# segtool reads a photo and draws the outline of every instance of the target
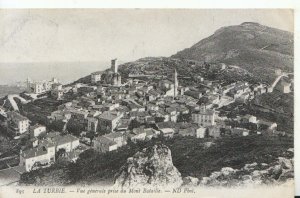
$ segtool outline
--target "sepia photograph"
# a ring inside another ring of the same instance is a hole
[[[26,193],[41,194],[63,194],[67,196],[100,196],[120,193],[130,195],[146,194],[162,196],[194,196],[201,192],[209,196],[212,189],[228,190],[228,197],[244,197],[237,192],[242,189],[269,189],[270,193],[262,197],[294,197],[294,9],[118,9],[0,9],[0,197],[4,196],[4,189],[13,189],[12,197]],[[223,197],[220,192],[216,197]]]

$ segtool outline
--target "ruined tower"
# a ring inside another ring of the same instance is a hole
[[[112,77],[112,85],[117,86],[121,86],[121,76],[119,72],[118,71],[117,59],[112,59],[111,62],[111,71],[113,72]]]
[[[117,59],[112,59],[111,62],[111,69],[113,73],[118,73],[118,70]]]

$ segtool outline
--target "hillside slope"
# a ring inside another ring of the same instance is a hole
[[[274,69],[279,68],[286,71],[293,72],[293,58],[294,54],[293,45],[294,42],[293,33],[261,25],[257,23],[246,22],[240,25],[223,27],[218,30],[212,35],[202,40],[191,47],[183,50],[172,56],[174,58],[180,58],[200,61],[204,61],[209,63],[214,62],[222,62],[231,65],[237,65],[247,70],[255,75],[258,75],[268,79],[273,77]]]

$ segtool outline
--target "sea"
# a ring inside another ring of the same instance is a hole
[[[66,84],[74,81],[80,78],[88,75],[93,72],[97,71],[101,71],[106,69],[110,67],[110,62],[59,62],[47,63],[44,62],[40,63],[0,63],[0,85],[5,85],[12,86],[21,84],[26,82],[27,77],[34,81],[50,80],[54,77],[58,79],[62,84]]]

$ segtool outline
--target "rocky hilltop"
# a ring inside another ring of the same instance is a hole
[[[163,145],[155,145],[136,153],[133,157],[128,158],[126,164],[122,167],[120,171],[116,176],[115,182],[115,186],[120,187],[135,187],[140,186],[163,187],[178,187],[182,185],[182,181],[181,174],[173,164],[172,160],[171,151],[167,146]]]
[[[222,62],[229,65],[236,65],[256,75],[264,75],[263,77],[268,77],[267,75],[274,73],[274,69],[279,68],[284,70],[293,71],[293,59],[294,55],[293,46],[294,40],[293,33],[273,28],[256,23],[246,22],[239,25],[224,27],[220,28],[212,35],[200,41],[194,45],[179,52],[172,56],[172,58],[179,58],[210,62]]]

